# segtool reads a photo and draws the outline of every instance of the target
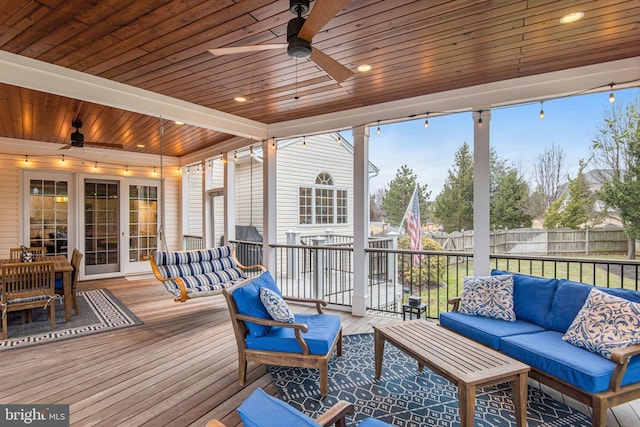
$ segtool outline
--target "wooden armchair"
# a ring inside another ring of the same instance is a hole
[[[270,273],[266,272],[261,275],[250,279],[222,291],[226,299],[237,344],[238,354],[239,380],[240,385],[245,385],[247,365],[248,361],[265,364],[319,369],[320,392],[324,397],[328,392],[328,361],[334,349],[337,349],[337,356],[342,356],[342,330],[339,316],[322,313],[321,306],[326,306],[326,302],[321,300],[283,297],[284,300],[316,303],[317,315],[296,314],[293,322],[289,323],[273,320],[261,302],[259,295],[260,288],[266,287],[282,296]]]
[[[36,260],[42,260],[46,255],[46,247],[29,247],[26,248],[29,252],[33,254]],[[22,257],[23,249],[21,248],[10,248],[10,259],[20,261]]]
[[[79,306],[77,296],[77,283],[78,279],[81,260],[83,258],[83,254],[75,248],[72,253],[71,264],[73,268],[71,287],[72,290],[73,306],[76,316],[79,315]],[[55,293],[59,295],[64,296],[64,291],[62,279],[56,279]]]
[[[50,301],[55,295],[55,274],[53,261],[39,261],[25,263],[19,262],[2,265],[2,279],[0,307],[2,311],[2,336],[5,340],[8,335],[7,313],[12,311],[25,310],[41,307],[48,307],[52,331],[55,330],[55,305]]]
[[[239,406],[238,411],[245,427],[277,427],[284,426],[299,427],[304,426],[327,427],[331,426],[346,427],[346,416],[354,413],[354,405],[342,399],[314,420],[286,403],[266,394],[262,389],[258,388]],[[387,423],[371,418],[367,418],[360,423],[358,427],[391,427]],[[214,419],[207,423],[206,427],[226,427],[223,423]]]

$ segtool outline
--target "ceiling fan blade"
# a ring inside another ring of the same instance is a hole
[[[280,43],[282,44],[270,44],[258,45],[242,46],[222,48],[210,49],[209,48],[209,52],[216,56],[219,56],[233,54],[246,53],[262,51],[267,50],[282,49],[286,49],[288,45]]]
[[[89,142],[85,141],[83,144],[86,146],[90,146],[100,148],[102,148],[123,149],[123,145],[119,143],[115,143],[95,142]]]
[[[312,52],[311,59],[335,80],[339,83],[341,83],[356,74],[332,58],[315,48],[312,48]]]
[[[307,17],[305,22],[297,36],[309,42],[341,9],[343,9],[350,0],[316,0],[314,6]]]

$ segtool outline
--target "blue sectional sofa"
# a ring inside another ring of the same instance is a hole
[[[631,346],[613,353],[610,360],[597,354],[564,341],[563,336],[584,304],[593,286],[562,279],[550,279],[513,273],[513,307],[516,317],[515,322],[492,318],[458,313],[460,298],[452,298],[453,311],[441,314],[439,321],[442,326],[486,345],[531,366],[530,377],[559,391],[593,408],[593,426],[606,427],[606,409],[640,397],[640,345]],[[605,292],[633,302],[640,302],[640,292],[620,289],[596,288]],[[500,270],[492,270],[492,275],[511,274]]]

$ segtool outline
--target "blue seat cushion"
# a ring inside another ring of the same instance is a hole
[[[335,340],[337,335],[340,330],[340,317],[336,315],[324,314],[295,314],[295,323],[305,323],[308,327],[308,332],[301,334],[308,345],[311,354],[320,355],[327,354]],[[280,327],[271,327],[269,332],[265,335],[259,337],[249,336],[246,337],[246,345],[248,349],[295,353],[302,353],[302,350],[295,338],[295,333],[293,328]]]
[[[55,290],[59,290],[62,291],[64,287],[63,284],[63,278],[56,277],[55,280]]]
[[[363,422],[358,425],[358,427],[392,427],[392,425],[376,419],[372,418],[366,418]]]
[[[565,333],[584,304],[590,292],[595,286],[563,279],[562,278],[559,282],[549,316],[549,329]],[[623,298],[633,302],[640,302],[640,292],[631,290],[597,287],[598,289],[615,296]]]
[[[235,302],[239,313],[267,320],[273,320],[262,303],[259,296],[259,289],[265,287],[270,289],[280,296],[282,296],[281,292],[277,286],[271,274],[268,271],[263,273],[250,282],[236,289],[232,292],[232,296]],[[270,326],[256,324],[251,322],[245,322],[249,332],[249,337],[260,337],[267,334],[271,328]]]
[[[440,313],[439,321],[441,325],[462,335],[486,345],[494,349],[498,349],[500,345],[500,341],[502,337],[518,334],[528,334],[545,330],[537,325],[520,320],[513,322],[498,319],[468,315],[457,312]]]
[[[288,404],[265,393],[262,389],[258,388],[237,408],[238,412],[245,427],[255,427],[310,426],[317,427],[321,425],[314,420],[298,411]]]
[[[549,328],[549,315],[558,283],[558,279],[552,278],[545,278],[515,273],[511,273],[495,269],[491,271],[491,275],[512,274],[514,278],[514,309],[517,319],[521,320],[541,326],[547,329]]]
[[[610,378],[615,368],[615,363],[596,354],[570,344],[562,340],[563,333],[555,331],[546,331],[531,334],[510,336],[502,338],[500,348],[503,353],[537,369],[545,372],[590,393],[598,393],[608,389]],[[640,357],[634,357],[630,361],[627,371],[622,381],[622,386],[640,381]]]

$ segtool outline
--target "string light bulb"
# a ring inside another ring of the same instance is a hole
[[[156,173],[156,168],[157,167],[153,166],[153,172],[152,172],[155,176],[157,172]]]
[[[545,115],[543,108],[543,101],[540,101],[541,107],[539,115],[540,119],[544,119]]]
[[[483,126],[482,114],[482,110],[479,111],[478,126],[481,127]]]
[[[190,175],[190,166],[187,166],[187,175]]]
[[[227,163],[226,162],[226,159],[223,154],[224,153],[220,153],[220,159],[223,164]]]
[[[238,158],[237,151],[234,151],[234,161],[237,162]]]
[[[303,142],[302,147],[305,148],[307,147],[306,140],[306,136],[303,136]]]
[[[342,141],[342,140],[341,136],[340,131],[338,131],[338,135],[337,142],[339,145]]]
[[[129,172],[128,167],[128,165],[125,165],[125,173],[128,173]]]
[[[65,155],[63,155],[65,154],[61,155],[61,163],[65,163]]]
[[[431,114],[427,112],[426,114],[426,118],[424,124],[425,129],[429,127],[429,114]]]
[[[97,162],[94,162],[94,170],[97,170],[98,169]]]
[[[380,135],[381,131],[380,124],[380,120],[378,120],[378,125],[376,133],[379,135]]]
[[[208,165],[209,163],[209,169],[212,170],[213,161],[210,159]]]
[[[252,145],[250,148],[250,157],[253,157],[254,153]]]
[[[29,163],[28,156],[29,155],[25,155],[25,158],[24,163],[27,164]]]
[[[276,148],[276,143],[274,138],[272,141],[271,147],[273,147],[271,148],[275,150]]]
[[[614,103],[615,101],[615,96],[613,91],[613,87],[614,85],[612,82],[610,85],[611,91],[609,97],[609,101],[610,103]]]

